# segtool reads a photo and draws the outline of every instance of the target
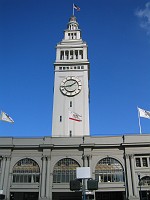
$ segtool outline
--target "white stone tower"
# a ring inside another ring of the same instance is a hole
[[[89,135],[89,87],[88,83],[89,79],[89,65],[87,49],[87,44],[82,39],[81,34],[81,30],[79,29],[79,25],[77,21],[75,16],[72,16],[69,21],[67,28],[64,32],[64,38],[61,42],[57,44],[56,49],[56,60],[54,64],[55,77],[54,86],[53,112],[52,131],[52,137],[69,137]]]

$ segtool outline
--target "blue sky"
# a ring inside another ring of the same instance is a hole
[[[74,3],[81,8],[80,12],[75,12],[79,24],[82,31],[82,38],[88,43],[90,67],[90,129],[91,135],[110,135],[139,134],[138,117],[137,106],[150,111],[150,1],[142,0],[74,0]],[[72,6],[73,0],[4,0],[0,0],[0,102],[0,109],[6,112],[14,119],[15,123],[13,124],[0,121],[0,136],[27,137],[36,137],[51,136],[53,96],[53,83],[54,77],[53,64],[55,60],[55,46],[63,37],[63,32],[66,28],[69,19],[72,14]],[[150,133],[150,120],[141,118],[142,133]]]

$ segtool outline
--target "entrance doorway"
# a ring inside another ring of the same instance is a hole
[[[148,190],[144,191],[139,192],[140,199],[143,200],[150,200],[150,191]]]
[[[96,197],[96,200],[124,200],[125,198],[125,192],[97,192],[95,193]]]
[[[10,200],[38,200],[38,194],[39,196],[38,192],[11,192],[10,195]]]
[[[52,199],[55,200],[81,200],[82,198],[82,193],[80,192],[53,192],[52,195]]]

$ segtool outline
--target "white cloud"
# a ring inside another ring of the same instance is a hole
[[[145,8],[143,9],[138,9],[135,13],[135,14],[140,20],[140,25],[142,29],[143,27],[146,31],[148,35],[149,34],[150,36],[150,2],[148,2],[145,4]]]

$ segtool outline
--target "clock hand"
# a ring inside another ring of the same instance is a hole
[[[70,85],[63,86],[65,87],[69,87],[73,86],[76,82],[76,81]]]
[[[72,85],[76,84],[76,81],[74,81],[74,83],[69,86],[74,86]]]

